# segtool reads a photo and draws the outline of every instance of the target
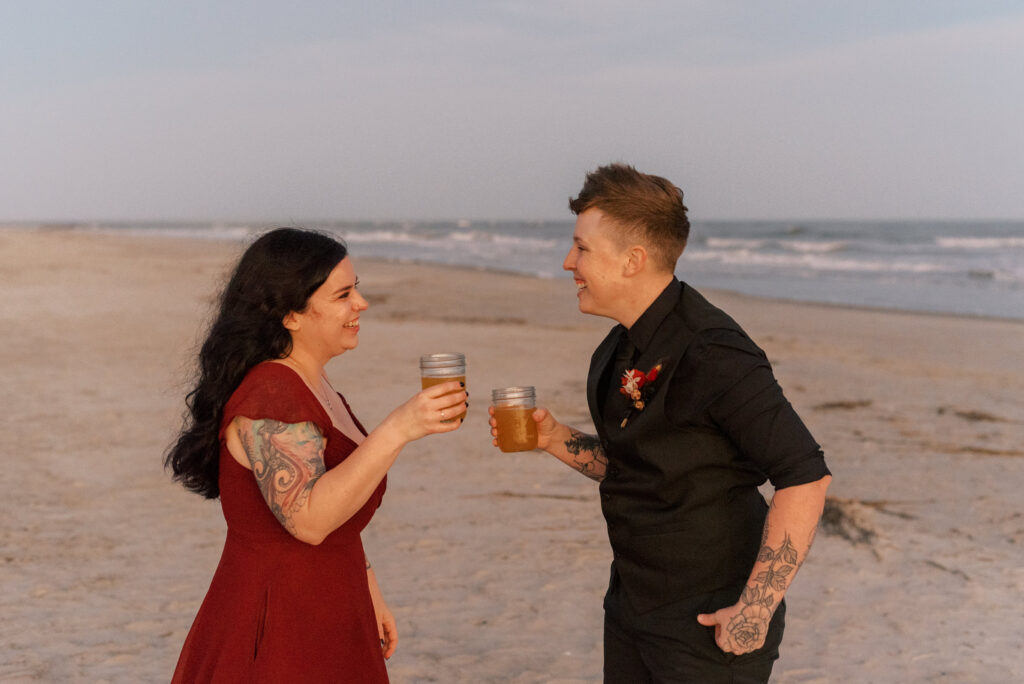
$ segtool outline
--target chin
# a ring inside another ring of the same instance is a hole
[[[598,313],[595,309],[593,302],[588,302],[585,295],[578,298],[578,308],[581,313],[594,315]]]

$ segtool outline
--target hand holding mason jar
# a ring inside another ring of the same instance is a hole
[[[504,453],[534,450],[538,445],[537,423],[532,419],[536,407],[534,386],[515,386],[492,390],[492,404],[489,411],[492,417],[490,421],[492,427],[491,434],[496,438],[493,443]]]
[[[506,453],[528,451],[539,448],[538,423],[534,418],[536,407],[536,392],[533,386],[513,386],[492,390],[492,403],[489,409],[493,444]],[[424,390],[434,386],[457,381],[462,389],[466,389],[466,359],[464,354],[450,352],[427,354],[420,357],[421,383]],[[466,417],[465,403],[442,412],[441,423],[459,422]],[[542,408],[541,421],[548,415]]]
[[[456,381],[460,382],[462,388],[466,389],[466,362],[465,355],[461,353],[437,353],[420,356],[421,382],[423,390],[438,385]],[[464,407],[460,412],[451,411],[455,415],[442,414],[442,422],[449,422],[460,421],[466,417],[466,411]]]

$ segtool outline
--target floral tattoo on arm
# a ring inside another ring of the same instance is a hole
[[[800,564],[798,551],[787,532],[782,543],[777,549],[773,549],[763,542],[757,558],[758,563],[767,563],[767,567],[757,574],[753,583],[743,588],[739,601],[744,607],[730,621],[726,628],[732,642],[743,651],[759,647],[766,636],[775,609]],[[777,599],[775,592],[779,592]]]
[[[564,444],[567,450],[573,457],[571,465],[580,472],[593,480],[600,481],[604,479],[606,472],[608,460],[600,441],[597,436],[585,434],[575,429],[570,429],[571,436]]]
[[[238,433],[260,490],[272,513],[290,533],[295,534],[293,514],[305,504],[314,485],[326,471],[323,459],[325,440],[313,423],[290,424],[270,419],[254,420],[243,419],[239,426]]]

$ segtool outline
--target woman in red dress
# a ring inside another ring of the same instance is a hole
[[[384,660],[394,652],[398,640],[395,621],[383,599],[359,536],[383,497],[387,472],[404,445],[429,434],[454,431],[462,422],[444,420],[465,410],[467,395],[459,382],[441,384],[418,393],[388,415],[378,427],[367,434],[342,396],[331,388],[323,369],[328,360],[358,346],[359,317],[367,308],[345,245],[321,233],[287,228],[265,233],[246,250],[220,298],[219,310],[199,355],[199,380],[187,399],[189,411],[178,441],[167,451],[166,463],[183,486],[208,498],[220,497],[228,532],[221,560],[179,657],[173,682],[388,682]]]

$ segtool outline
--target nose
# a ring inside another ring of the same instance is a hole
[[[569,250],[569,251],[562,265],[563,270],[572,271],[574,270],[575,262],[576,261],[574,253],[575,253],[575,246]]]
[[[357,291],[355,293],[356,297],[355,300],[356,308],[362,311],[366,311],[369,307],[369,303],[362,294]]]

